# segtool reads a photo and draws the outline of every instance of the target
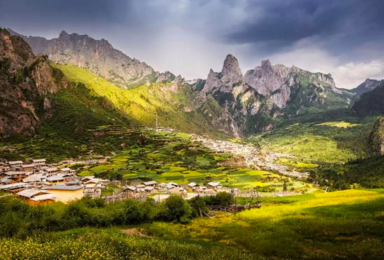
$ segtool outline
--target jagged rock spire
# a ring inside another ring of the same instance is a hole
[[[238,60],[232,55],[228,54],[224,62],[223,68],[222,71],[223,77],[222,79],[224,83],[229,83],[234,84],[242,80],[243,76]]]

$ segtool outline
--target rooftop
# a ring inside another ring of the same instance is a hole
[[[44,193],[42,194],[47,194],[47,192],[45,191],[29,189],[28,189],[21,191],[16,194],[19,196],[25,197],[27,198],[31,198],[39,194]]]
[[[35,159],[31,161],[35,162],[33,163],[38,162],[44,162],[47,160],[45,159]]]
[[[9,164],[12,164],[10,165],[15,164],[23,164],[23,161],[9,161]]]
[[[61,176],[51,176],[53,177],[49,177],[48,176],[47,181],[61,181],[66,179]]]
[[[78,185],[71,186],[61,185],[56,185],[54,186],[43,188],[43,190],[57,190],[70,191],[74,191],[78,190],[83,189],[83,187]]]
[[[49,194],[45,194],[36,196],[30,200],[37,201],[51,200],[55,200],[57,198],[53,195],[48,193]]]
[[[30,185],[25,183],[11,183],[13,184],[1,185],[0,186],[0,190],[10,190],[14,189],[25,188],[30,187]]]

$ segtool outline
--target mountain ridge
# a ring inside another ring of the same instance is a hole
[[[270,130],[273,126],[273,121],[280,120],[277,118],[288,118],[292,116],[338,108],[345,108],[350,105],[352,94],[337,88],[331,74],[316,73],[312,73],[293,66],[289,68],[283,65],[272,65],[269,60],[262,61],[260,66],[248,71],[243,75],[237,59],[233,55],[229,54],[224,61],[222,72],[214,72],[211,68],[204,86],[202,90],[206,95],[210,95],[214,97],[222,107],[226,108],[235,119],[241,129],[246,133],[253,133],[262,130]]]
[[[169,82],[175,80],[175,75],[169,72],[160,73],[155,71],[152,67],[143,62],[131,57],[116,49],[105,39],[97,40],[87,35],[80,35],[76,33],[69,34],[63,30],[60,34],[58,38],[54,38],[49,40],[38,36],[24,36],[10,29],[11,35],[16,35],[22,37],[31,47],[35,55],[42,54],[47,55],[50,60],[59,64],[70,64],[87,69],[99,76],[101,76],[122,88],[127,89],[151,82]]]

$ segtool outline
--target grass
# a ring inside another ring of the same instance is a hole
[[[334,122],[326,122],[318,124],[320,126],[329,126],[333,127],[342,128],[355,127],[361,125],[359,124],[355,124],[347,122],[341,121],[336,121]]]
[[[384,249],[381,244],[384,237],[384,232],[381,227],[384,219],[384,195],[382,190],[351,190],[329,193],[316,193],[308,195],[278,198],[261,198],[263,206],[261,208],[242,212],[235,216],[230,214],[220,214],[212,218],[196,219],[187,225],[177,225],[165,223],[156,223],[146,227],[149,233],[167,238],[177,238],[181,241],[209,241],[213,243],[219,243],[262,255],[268,259],[335,259],[380,259],[384,258]],[[245,202],[250,199],[243,199]]]
[[[319,164],[330,163],[343,163],[363,157],[369,156],[371,152],[368,142],[369,134],[372,128],[373,120],[366,120],[359,123],[356,118],[354,123],[342,121],[329,121],[318,123],[302,123],[288,124],[274,130],[251,137],[250,141],[260,146],[262,150],[293,155],[295,159],[285,159],[286,163],[282,163],[294,167],[303,168],[307,167],[312,168]]]
[[[69,231],[47,234],[41,237],[27,239],[26,241],[17,239],[0,239],[0,259],[95,259],[106,259],[110,260],[119,259],[135,259],[139,260],[164,259],[240,259],[263,259],[255,255],[251,255],[232,248],[230,249],[220,245],[211,245],[207,243],[193,243],[151,238],[134,237],[124,234],[118,229],[101,230],[95,229],[83,228]]]

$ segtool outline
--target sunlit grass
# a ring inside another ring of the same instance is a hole
[[[341,121],[338,121],[334,122],[325,122],[317,125],[322,126],[331,126],[341,128],[355,127],[361,125],[359,124],[355,124],[347,122]]]

